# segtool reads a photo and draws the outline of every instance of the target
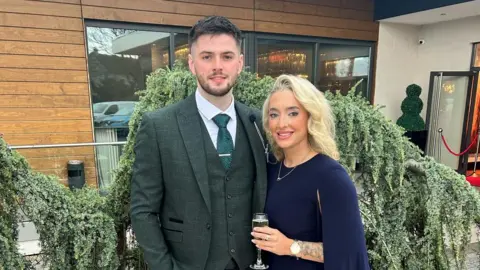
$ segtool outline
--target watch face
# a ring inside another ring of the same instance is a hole
[[[294,242],[291,246],[290,248],[292,253],[293,254],[295,255],[299,253],[300,251],[300,247],[298,243],[296,242]]]

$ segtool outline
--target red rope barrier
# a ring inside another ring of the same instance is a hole
[[[460,153],[457,153],[453,152],[447,143],[442,133],[441,136],[441,137],[444,144],[448,151],[452,154],[456,156],[461,156],[468,152],[470,149],[476,142],[478,136],[475,137],[475,138],[467,148],[467,149]]]

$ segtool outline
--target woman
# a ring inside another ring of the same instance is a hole
[[[363,225],[360,214],[356,190],[354,185],[345,170],[338,162],[339,155],[334,138],[335,129],[333,116],[327,100],[309,81],[292,75],[281,75],[276,81],[272,92],[264,103],[263,112],[264,127],[274,155],[278,162],[274,164],[269,164],[268,173],[268,192],[265,211],[268,215],[270,227],[254,228],[252,241],[259,248],[268,252],[270,269],[276,270],[289,269],[365,270],[369,268]]]

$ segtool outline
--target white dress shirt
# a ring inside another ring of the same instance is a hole
[[[211,103],[202,96],[197,89],[195,95],[197,107],[203,121],[209,134],[215,148],[217,148],[217,137],[219,128],[218,127],[213,120],[216,115],[222,113],[226,114],[231,117],[227,125],[227,128],[232,138],[233,144],[235,145],[236,132],[237,122],[236,113],[234,105],[234,101],[233,96],[230,106],[223,112],[218,108]]]

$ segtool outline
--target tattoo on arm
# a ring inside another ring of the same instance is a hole
[[[314,260],[316,261],[323,262],[324,260],[323,242],[307,242],[299,241],[299,244],[301,248],[301,255],[306,259]]]

